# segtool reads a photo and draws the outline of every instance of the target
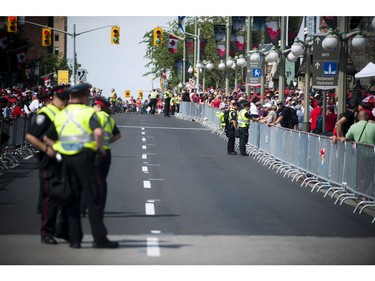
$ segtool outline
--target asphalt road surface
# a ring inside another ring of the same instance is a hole
[[[310,192],[310,188],[301,186],[264,166],[251,157],[226,155],[226,142],[196,122],[182,120],[174,117],[166,118],[161,115],[115,114],[115,119],[123,137],[112,146],[112,164],[108,180],[108,196],[105,214],[105,222],[111,239],[120,242],[120,249],[94,249],[91,244],[92,238],[87,217],[82,218],[85,235],[81,249],[71,249],[67,243],[60,239],[58,245],[46,245],[39,242],[40,217],[36,212],[38,192],[37,164],[34,157],[23,161],[20,165],[0,175],[0,265],[375,265],[375,224],[371,224],[372,218],[366,214],[353,214],[353,206],[344,205],[334,205],[334,199],[323,197],[322,193]]]

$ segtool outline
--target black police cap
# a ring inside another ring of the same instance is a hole
[[[76,95],[81,95],[79,94],[85,95],[83,94],[88,94],[88,90],[90,89],[91,85],[87,83],[82,83],[84,84],[79,84],[70,88],[70,93]]]
[[[248,101],[243,101],[242,104],[242,106],[246,107],[250,106],[250,102]]]
[[[110,107],[111,104],[104,98],[100,97],[95,97],[94,101],[99,105],[102,107],[104,106],[105,107]]]

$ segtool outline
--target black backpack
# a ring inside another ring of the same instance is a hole
[[[292,124],[291,128],[295,128],[293,127],[298,124],[298,118],[296,110],[294,108],[290,107],[291,119],[291,126]]]

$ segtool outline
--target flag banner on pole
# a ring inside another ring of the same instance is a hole
[[[236,35],[235,41],[237,50],[242,53],[245,49],[245,40],[243,35],[238,35],[237,37]]]
[[[26,59],[26,55],[24,50],[18,50],[16,54],[18,63],[21,64],[25,63]]]
[[[192,38],[185,38],[186,54],[187,52],[188,59],[189,61],[192,60],[194,53],[194,39]]]
[[[226,42],[227,38],[226,37],[226,26],[224,25],[214,25],[214,31],[216,44],[219,57],[222,59],[225,57],[226,53]]]
[[[230,48],[229,55],[232,57],[234,57],[236,54],[237,53],[236,42],[235,34],[234,34],[232,29],[230,36]]]
[[[288,46],[290,46],[294,43],[294,39],[298,36],[299,30],[301,26],[303,19],[303,17],[301,16],[289,16],[288,19]]]
[[[176,63],[176,67],[177,71],[180,81],[184,80],[183,79],[182,77],[183,73],[182,74],[183,66],[183,61],[181,60],[176,60],[175,63]]]
[[[322,17],[324,22],[325,22],[328,27],[329,28],[336,29],[337,27],[337,17],[329,16],[324,16]]]
[[[244,49],[244,41],[246,29],[246,17],[242,17],[234,16],[232,18],[231,39],[231,50],[230,52],[231,56],[235,56],[238,53],[243,53]]]
[[[266,17],[266,26],[265,39],[265,43],[271,43],[277,46],[280,39],[280,30],[279,17],[277,16]]]
[[[232,31],[236,33],[241,31],[244,32],[246,31],[246,17],[244,17],[232,16]]]
[[[256,16],[254,17],[253,18],[252,36],[252,44],[250,48],[251,49],[258,48],[261,42],[262,38],[262,34],[264,33],[265,27],[265,23],[266,17],[258,17]]]
[[[178,28],[182,31],[180,32],[185,33],[185,24],[186,16],[178,16]]]
[[[205,59],[206,51],[206,49],[207,39],[203,38],[200,38],[200,57],[201,59]]]
[[[169,36],[168,47],[168,51],[171,53],[176,54],[177,52],[178,38],[174,37],[176,36],[171,35]]]

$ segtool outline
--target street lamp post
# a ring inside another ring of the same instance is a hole
[[[209,61],[205,61],[204,59],[203,64],[203,74],[202,89],[203,93],[205,93],[206,81],[205,82],[206,76],[206,69],[211,70],[213,69],[214,65]]]
[[[310,132],[310,121],[309,123],[310,115],[309,109],[310,85],[310,77],[311,53],[312,41],[300,41],[297,37],[291,47],[291,55],[287,57],[292,61],[300,56],[304,54],[306,49],[305,68],[305,83],[304,106],[304,114],[302,130],[306,132]]]
[[[366,40],[361,34],[361,30],[359,29],[348,33],[348,17],[341,17],[339,22],[340,34],[335,32],[331,28],[328,32],[328,34],[322,42],[323,48],[327,50],[334,50],[339,44],[339,62],[338,69],[339,67],[338,82],[338,114],[344,113],[346,108],[347,88],[347,65],[348,43],[348,38],[354,37],[352,41],[352,45],[353,49],[359,50],[364,48],[366,44]]]

